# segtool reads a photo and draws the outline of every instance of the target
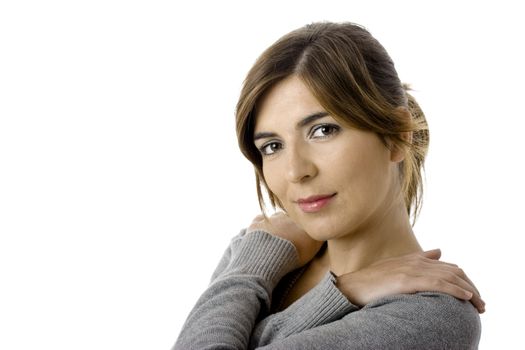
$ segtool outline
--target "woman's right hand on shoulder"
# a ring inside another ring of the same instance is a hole
[[[298,268],[309,262],[316,254],[324,243],[313,239],[301,228],[285,213],[279,212],[265,219],[263,215],[259,215],[254,218],[250,226],[247,228],[246,233],[261,230],[266,232],[274,236],[282,238],[291,242],[296,248],[298,255]]]
[[[381,260],[361,270],[337,276],[337,286],[346,297],[355,305],[362,306],[382,297],[398,294],[407,294],[428,291],[439,292],[451,295],[459,299],[470,301],[480,314],[485,311],[485,304],[474,284],[457,265],[439,261],[441,254],[440,249],[434,250]]]

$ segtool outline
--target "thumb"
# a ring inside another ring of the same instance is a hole
[[[439,260],[441,256],[441,250],[439,249],[432,249],[434,250],[429,250],[422,253],[422,255],[426,257],[427,258],[435,260]]]

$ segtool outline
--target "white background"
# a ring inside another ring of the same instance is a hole
[[[523,18],[516,2],[330,1],[247,1],[237,4],[219,1],[195,1],[190,4],[178,1],[1,1],[0,5],[0,349],[169,349],[175,340],[187,314],[202,291],[229,240],[258,213],[252,168],[237,149],[234,127],[234,109],[243,78],[259,53],[282,35],[313,20],[352,21],[365,25],[385,46],[396,63],[402,81],[411,83],[430,123],[431,147],[427,164],[425,203],[415,230],[424,248],[441,247],[444,260],[459,263],[476,283],[487,303],[480,349],[505,348],[522,341],[521,330],[515,315],[522,318],[522,284],[523,186],[524,69]]]

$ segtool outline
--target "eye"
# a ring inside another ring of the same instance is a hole
[[[310,137],[315,138],[325,138],[330,136],[336,133],[340,130],[340,127],[336,125],[330,124],[323,124],[321,125],[317,125],[312,128],[310,133]]]
[[[279,150],[282,149],[282,145],[280,142],[272,141],[267,143],[266,143],[259,148],[259,150],[263,156],[266,156],[274,154]]]

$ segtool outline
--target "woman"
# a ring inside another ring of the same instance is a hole
[[[409,218],[417,216],[422,192],[421,170],[428,145],[428,128],[422,112],[400,82],[393,63],[384,48],[362,27],[348,23],[314,23],[287,34],[265,51],[248,73],[237,107],[237,129],[241,151],[255,166],[259,201],[264,211],[262,188],[266,189],[271,203],[284,211],[269,217],[259,216],[233,240],[213,275],[211,284],[198,301],[185,323],[174,349],[359,349],[363,348],[466,349],[477,348],[480,335],[479,312],[484,312],[484,303],[474,285],[456,265],[440,262],[438,250],[423,252],[414,235]]]

